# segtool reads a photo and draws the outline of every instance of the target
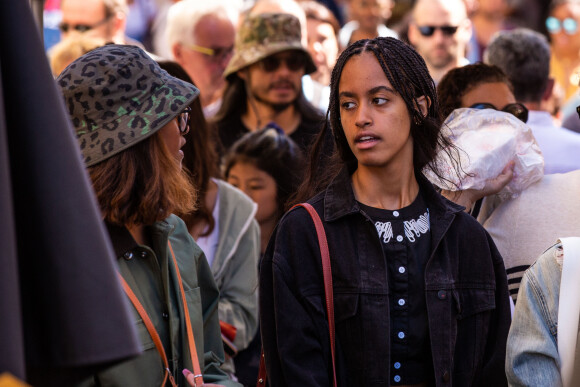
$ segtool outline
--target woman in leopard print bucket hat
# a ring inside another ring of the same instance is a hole
[[[132,46],[107,45],[89,52],[69,65],[57,79],[65,100],[95,192],[117,256],[121,284],[132,303],[138,334],[143,347],[143,354],[98,374],[81,385],[128,386],[211,385],[212,381],[225,386],[239,386],[218,369],[224,358],[217,309],[219,294],[208,264],[201,250],[190,236],[184,222],[172,213],[177,212],[186,213],[191,211],[194,205],[191,185],[181,167],[182,153],[180,149],[185,143],[184,135],[189,129],[188,105],[200,94],[194,86],[169,75],[140,48]]]

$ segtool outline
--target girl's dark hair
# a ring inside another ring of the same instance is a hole
[[[513,87],[507,76],[499,67],[478,62],[477,63],[464,66],[453,69],[446,73],[437,86],[437,93],[440,103],[442,116],[446,117],[454,110],[462,107],[462,101],[463,96],[476,87],[482,84],[500,82],[506,84],[513,93]]]
[[[205,197],[209,186],[210,178],[221,178],[217,150],[219,143],[216,132],[206,121],[203,112],[200,99],[196,98],[190,105],[191,111],[189,124],[190,128],[189,132],[185,135],[186,143],[182,149],[184,153],[183,166],[189,171],[192,183],[197,189],[196,209],[190,212],[177,214],[184,220],[189,230],[195,224],[201,221],[207,222],[208,226],[201,236],[209,235],[215,226],[215,220],[210,209],[206,206]],[[159,61],[159,65],[171,75],[190,83],[195,84],[185,71],[178,63],[171,61]]]
[[[302,152],[296,143],[286,135],[281,129],[274,127],[266,127],[265,129],[249,133],[244,136],[234,143],[224,158],[224,174],[227,179],[233,166],[239,163],[249,163],[270,175],[276,181],[278,211],[280,217],[287,209],[287,203],[290,196],[294,194],[302,180],[305,161]]]
[[[423,59],[411,46],[397,39],[380,37],[370,40],[366,39],[357,41],[346,48],[339,57],[332,73],[330,87],[330,98],[327,119],[313,146],[307,175],[293,202],[304,201],[326,188],[330,182],[346,164],[351,174],[357,168],[357,161],[348,144],[340,119],[339,84],[343,69],[350,58],[368,52],[374,55],[392,86],[405,102],[410,117],[411,125],[410,131],[413,139],[413,162],[415,173],[419,175],[424,168],[429,168],[438,176],[444,179],[433,161],[438,151],[443,150],[449,153],[456,148],[440,133],[442,121],[434,83]],[[334,140],[335,150],[331,160],[321,164],[321,159],[329,133],[331,133]],[[424,95],[428,103],[428,114],[424,117],[416,101]],[[456,170],[458,166],[457,157],[449,154]]]

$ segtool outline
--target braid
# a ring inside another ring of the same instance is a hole
[[[453,162],[456,172],[459,166],[456,149],[440,132],[442,121],[434,82],[429,73],[424,60],[411,46],[397,39],[380,37],[370,40],[360,40],[350,45],[342,52],[335,65],[331,77],[329,107],[327,113],[327,121],[319,134],[311,152],[310,165],[304,182],[295,198],[294,202],[304,201],[326,187],[345,164],[351,173],[356,169],[357,161],[349,146],[340,121],[339,84],[343,69],[350,58],[370,51],[376,58],[387,78],[393,87],[400,95],[406,104],[410,117],[413,142],[414,169],[419,175],[424,168],[429,168],[438,176],[444,179],[437,166],[433,161],[439,150],[445,151]],[[330,162],[321,159],[321,153],[325,142],[330,136],[330,131],[334,140],[335,150]],[[427,116],[423,115],[416,101],[423,95],[428,102]]]

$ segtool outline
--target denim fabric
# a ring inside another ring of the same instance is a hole
[[[505,345],[510,322],[507,281],[502,259],[486,231],[460,207],[442,198],[424,177],[418,176],[420,188],[430,211],[431,227],[431,241],[430,256],[425,268],[425,292],[435,386],[505,386]],[[337,374],[338,386],[388,386],[393,382],[390,367],[389,287],[387,273],[387,262],[373,221],[361,210],[354,197],[348,172],[344,170],[326,190],[309,201],[321,216],[327,237],[332,265],[336,334]],[[274,233],[261,264],[260,277],[260,320],[263,345],[270,383],[275,386],[329,386],[332,368],[319,248],[313,223],[304,208],[297,208],[284,216]]]
[[[553,246],[541,255],[538,259],[525,273],[521,282],[511,327],[508,336],[506,360],[506,374],[510,386],[544,386],[557,387],[562,386],[560,374],[560,360],[558,355],[557,338],[557,324],[561,268],[556,259],[561,252],[561,244]]]

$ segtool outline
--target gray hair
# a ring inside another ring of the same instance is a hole
[[[241,1],[231,0],[185,0],[174,3],[169,9],[167,17],[166,40],[169,47],[179,43],[190,44],[195,44],[193,33],[198,22],[204,17],[208,15],[215,15],[225,19],[229,19],[235,27],[238,23],[241,5]]]
[[[550,68],[550,47],[546,37],[539,33],[525,28],[519,28],[514,30],[498,32],[492,39],[484,55],[484,62],[500,67],[506,74],[513,86],[516,100],[523,102],[540,102],[548,84]]]

